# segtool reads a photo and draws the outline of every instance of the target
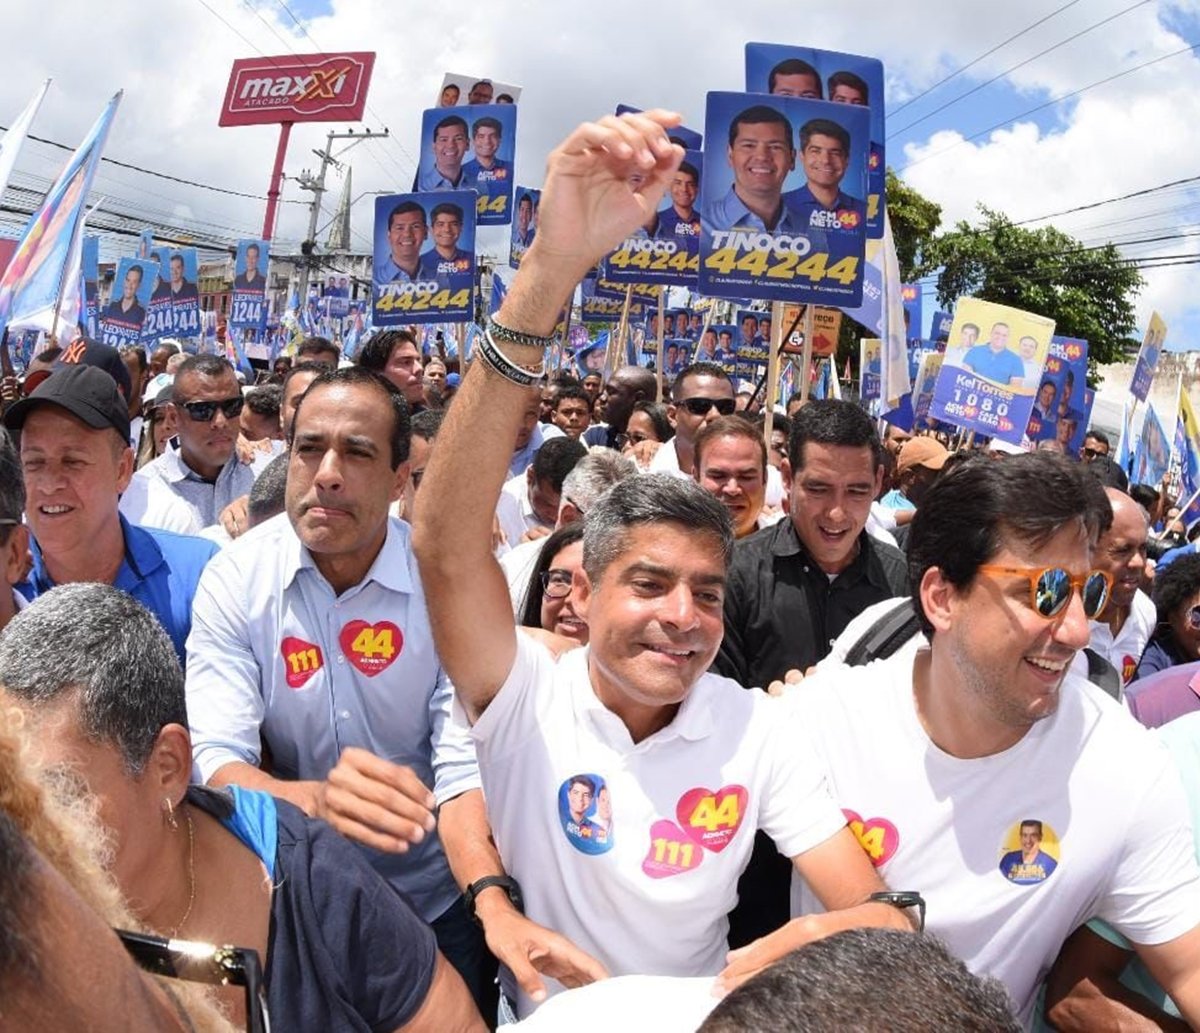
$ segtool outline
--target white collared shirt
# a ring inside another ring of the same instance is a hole
[[[786,701],[744,689],[729,680],[707,672],[695,683],[670,724],[635,745],[624,722],[597,699],[588,674],[589,648],[570,651],[556,662],[544,646],[518,634],[517,656],[504,684],[473,728],[491,825],[507,871],[521,884],[529,918],[557,931],[602,962],[612,975],[633,974],[688,976],[716,975],[725,965],[728,912],[736,901],[737,880],[749,860],[756,828],[767,830],[785,856],[793,857],[828,839],[845,825]],[[571,780],[583,777],[594,787],[590,805],[577,822],[569,808]],[[519,994],[519,1015],[533,1010],[529,997]],[[546,978],[551,993],[562,988]]]
[[[407,524],[390,518],[385,543],[362,582],[337,597],[298,538],[286,514],[281,514],[236,540],[212,560],[198,583],[188,644],[187,701],[193,741],[194,779],[204,783],[223,765],[238,761],[258,766],[264,743],[271,755],[274,776],[288,780],[324,780],[346,747],[355,746],[409,768],[444,801],[479,785],[471,741],[449,718],[453,690],[437,658]],[[430,836],[403,855],[368,851],[369,860],[384,877],[409,894],[422,917],[431,922],[459,897],[436,834]]]
[[[178,447],[170,444],[163,454],[136,473],[131,483],[153,478],[164,484],[192,511],[200,529],[216,523],[221,511],[236,499],[248,493],[257,477],[275,456],[258,453],[250,464],[241,463],[235,450],[214,482],[206,481],[188,467]],[[173,529],[161,521],[169,518],[164,505],[134,489],[126,496],[133,496],[128,503],[122,498],[121,511],[131,522],[145,526]]]
[[[1091,621],[1089,646],[1096,652],[1105,657],[1120,674],[1123,686],[1128,686],[1135,672],[1142,654],[1157,624],[1157,610],[1150,598],[1139,589],[1134,595],[1129,614],[1115,637],[1107,623],[1102,621]]]

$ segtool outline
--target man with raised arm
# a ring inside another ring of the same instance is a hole
[[[582,573],[577,574],[572,603],[590,625],[590,645],[556,658],[543,644],[517,634],[503,576],[491,552],[491,512],[507,473],[510,445],[563,303],[587,269],[653,212],[683,155],[665,132],[679,117],[658,111],[582,124],[549,158],[538,232],[444,423],[416,505],[414,539],[439,656],[456,687],[457,705],[472,723],[490,821],[505,869],[521,888],[528,918],[564,935],[615,973],[716,977],[730,986],[802,943],[854,925],[912,927],[903,912],[869,897],[885,889],[836,808],[784,700],[738,691],[733,683],[707,672],[723,634],[722,601],[733,532],[725,508],[691,481],[652,475],[619,483],[586,512]],[[726,953],[726,914],[758,828],[766,828],[806,880],[819,885],[828,913],[788,924],[740,952]],[[518,1010],[528,1014],[536,999],[522,995]]]

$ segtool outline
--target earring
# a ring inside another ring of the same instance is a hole
[[[173,803],[169,798],[164,798],[163,801],[165,813],[165,819],[168,826],[172,831],[178,831],[179,827],[178,821],[175,815],[175,811]]]

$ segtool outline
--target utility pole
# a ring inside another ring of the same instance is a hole
[[[321,207],[321,197],[325,190],[325,177],[329,164],[340,168],[339,158],[358,144],[369,139],[389,137],[389,131],[385,127],[382,132],[348,130],[342,133],[331,131],[327,134],[327,144],[325,150],[314,150],[314,154],[321,159],[319,171],[315,177],[306,168],[296,180],[300,188],[313,192],[313,198],[310,205],[308,232],[301,248],[305,261],[301,264],[298,294],[300,305],[306,304],[308,283],[311,270],[315,265],[316,236]],[[333,140],[348,140],[352,141],[334,155],[333,151]]]

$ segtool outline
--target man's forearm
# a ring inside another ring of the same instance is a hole
[[[482,790],[472,789],[442,804],[439,809],[438,826],[439,837],[452,873],[460,888],[464,890],[473,883],[486,876],[506,874],[503,864],[492,838]]]
[[[234,761],[219,767],[208,780],[209,785],[218,788],[233,784],[249,789],[259,790],[284,800],[298,807],[311,817],[317,816],[317,799],[320,783],[315,781],[287,781],[274,778],[251,764]]]

